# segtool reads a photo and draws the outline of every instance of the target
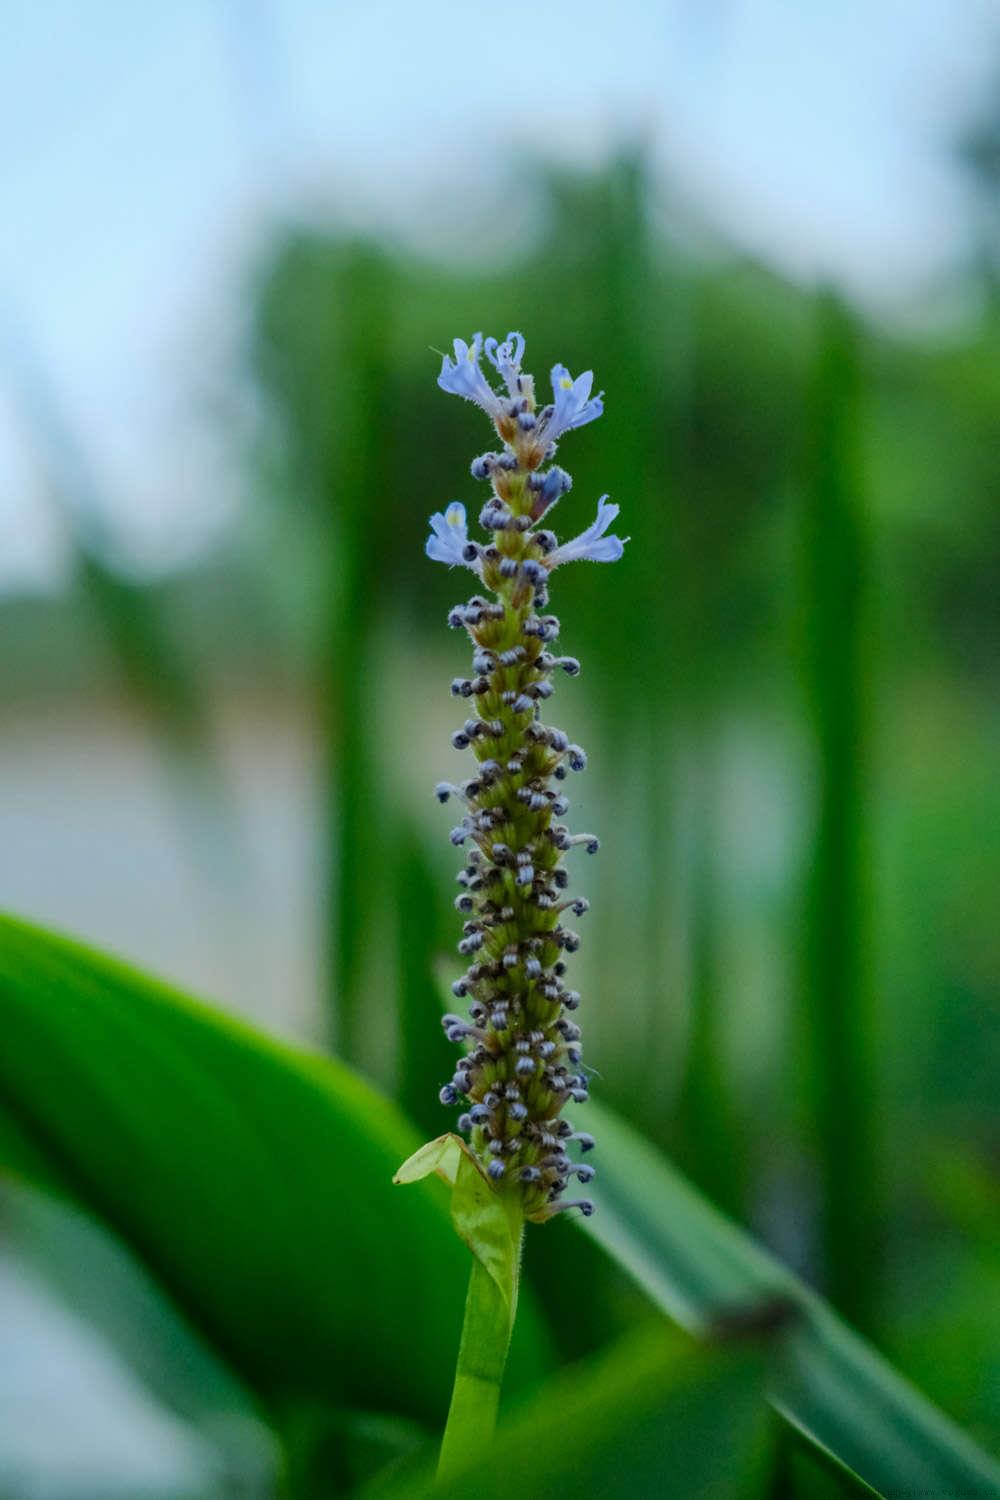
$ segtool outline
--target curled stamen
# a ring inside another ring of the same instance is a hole
[[[600,845],[599,841],[594,835],[588,834],[579,834],[567,838],[566,843],[566,847],[580,846],[584,846],[588,854],[593,855],[599,851]]]
[[[559,1213],[569,1212],[578,1209],[583,1217],[590,1217],[594,1212],[594,1205],[592,1201],[587,1199],[579,1199],[575,1200],[563,1200],[551,1203],[544,1217],[550,1218]]]

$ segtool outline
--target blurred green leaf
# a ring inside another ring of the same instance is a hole
[[[868,606],[870,543],[862,455],[863,416],[860,335],[852,315],[835,296],[819,300],[816,362],[811,384],[802,503],[802,584],[807,722],[815,764],[815,816],[805,913],[799,1016],[808,1045],[809,1129],[815,1141],[819,1164],[824,1282],[834,1306],[868,1334],[875,1329],[882,1251],[879,1173],[880,1129],[875,1091],[877,1066],[870,980],[867,828],[870,799],[866,789],[870,743],[868,680],[874,656]]]
[[[982,1254],[995,1262],[1000,1261],[1000,1187],[994,1167],[969,1143],[931,1137],[925,1141],[921,1152],[922,1180],[928,1197],[975,1245]]]
[[[654,1336],[633,1336],[604,1358],[580,1366],[546,1386],[499,1431],[495,1444],[463,1473],[444,1481],[375,1486],[365,1493],[366,1500],[421,1500],[425,1496],[507,1500],[518,1495],[547,1500],[577,1500],[582,1495],[618,1500],[670,1495],[692,1500],[747,1500],[768,1493],[772,1422],[764,1400],[765,1358],[760,1348],[744,1345],[698,1349],[674,1332],[660,1328]]]
[[[1000,1468],[943,1414],[917,1392],[796,1277],[703,1199],[656,1149],[609,1110],[592,1101],[589,1123],[600,1142],[601,1169],[592,1194],[598,1210],[582,1223],[586,1231],[627,1268],[655,1302],[670,1316],[692,1331],[707,1331],[738,1309],[765,1306],[772,1299],[791,1302],[798,1316],[783,1341],[783,1357],[771,1376],[770,1398],[775,1408],[809,1442],[873,1490],[888,1497],[905,1493],[1000,1496]]]
[[[324,416],[333,434],[329,463],[314,475],[326,520],[327,608],[320,639],[319,683],[325,742],[327,840],[326,857],[326,949],[331,1027],[339,1054],[354,1065],[362,1062],[365,1012],[365,962],[385,833],[380,823],[379,764],[371,731],[376,677],[374,645],[380,600],[381,551],[372,538],[372,499],[389,491],[395,479],[384,427],[390,395],[392,365],[389,338],[393,278],[390,262],[369,246],[350,246],[337,289],[334,312],[336,328],[326,352],[332,379],[324,385],[329,403]],[[349,382],[337,381],[339,369],[351,370]]]
[[[468,1263],[467,1252],[452,1232],[443,1188],[405,1193],[391,1186],[392,1173],[419,1142],[394,1107],[343,1066],[280,1045],[101,956],[8,918],[0,918],[0,1160],[45,1186],[59,1185],[120,1235],[274,1415],[302,1405],[393,1412],[436,1427],[447,1411]],[[541,1368],[530,1307],[512,1352],[513,1384]]]

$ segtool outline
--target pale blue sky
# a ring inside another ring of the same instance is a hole
[[[284,213],[326,212],[383,225],[459,254],[485,243],[508,244],[525,223],[515,203],[497,228],[496,180],[515,151],[581,162],[602,160],[623,136],[643,133],[662,176],[677,183],[711,222],[797,276],[834,275],[876,306],[911,300],[952,266],[966,244],[968,215],[944,145],[984,87],[1000,45],[1000,5],[988,0],[702,0],[554,0],[528,11],[475,0],[371,0],[359,6],[308,0],[59,0],[6,0],[0,70],[0,138],[6,211],[0,241],[0,321],[31,347],[84,439],[126,547],[145,559],[179,558],[223,525],[234,482],[203,409],[214,398],[239,332],[238,280],[270,222]],[[0,585],[33,586],[58,576],[59,547],[22,418],[9,401],[9,365],[0,361]]]

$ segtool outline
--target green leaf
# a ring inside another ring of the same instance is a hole
[[[115,1230],[272,1413],[303,1404],[394,1412],[437,1428],[447,1410],[468,1264],[467,1253],[452,1232],[444,1189],[403,1192],[392,1186],[392,1173],[418,1141],[397,1111],[345,1067],[281,1045],[110,960],[8,918],[0,921],[0,1161],[49,1188],[59,1187]],[[511,1364],[514,1382],[538,1371],[539,1359],[530,1315]]]
[[[761,1349],[741,1343],[731,1347],[697,1348],[677,1333],[660,1327],[654,1335],[632,1336],[604,1358],[579,1366],[547,1385],[498,1432],[495,1444],[478,1456],[463,1472],[444,1479],[377,1485],[365,1491],[365,1500],[468,1500],[511,1500],[512,1496],[567,1500],[589,1495],[605,1500],[640,1500],[644,1497],[675,1496],[688,1500],[743,1500],[768,1493],[773,1424],[764,1399],[765,1357]]]
[[[326,775],[326,867],[324,871],[328,996],[338,1053],[354,1065],[361,1061],[365,1036],[365,959],[379,898],[374,887],[388,867],[381,856],[388,835],[380,820],[378,741],[373,735],[376,624],[386,596],[384,559],[370,537],[372,495],[385,494],[394,481],[391,447],[386,441],[385,414],[391,395],[392,360],[390,332],[395,280],[390,260],[369,246],[358,244],[348,249],[336,300],[336,331],[324,351],[329,379],[326,390],[336,390],[336,420],[324,401],[321,418],[326,465],[313,471],[324,510],[328,608],[321,639],[320,695]]]
[[[598,1211],[582,1223],[585,1230],[628,1270],[656,1304],[683,1326],[695,1332],[709,1332],[722,1316],[778,1298],[791,1302],[798,1316],[783,1341],[784,1357],[771,1376],[770,1399],[775,1408],[808,1442],[872,1490],[886,1496],[904,1494],[1000,1496],[1000,1468],[828,1308],[803,1283],[703,1199],[657,1150],[608,1109],[592,1102],[589,1123],[598,1139],[601,1164],[592,1194]]]
[[[867,1334],[875,1331],[883,1261],[878,1163],[881,1149],[869,930],[868,852],[871,643],[875,637],[867,588],[872,565],[862,455],[864,407],[862,338],[848,309],[835,295],[824,295],[818,303],[818,346],[808,406],[806,456],[802,490],[802,600],[806,721],[815,766],[816,808],[803,926],[804,939],[799,990],[800,1023],[807,1046],[807,1110],[818,1164],[825,1281],[833,1305]]]

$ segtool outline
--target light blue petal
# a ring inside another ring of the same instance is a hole
[[[593,382],[593,371],[586,371],[581,374],[573,384],[571,392],[574,402],[578,407],[582,407],[588,400]]]
[[[551,568],[571,561],[584,560],[611,562],[619,560],[623,555],[625,540],[613,535],[607,538],[604,534],[619,514],[620,508],[617,504],[608,502],[606,495],[599,501],[596,519],[585,531],[553,551],[547,560],[547,565]]]
[[[587,559],[596,561],[607,562],[620,560],[624,551],[624,543],[622,539],[614,535],[602,539],[591,544],[586,554]]]
[[[460,565],[472,567],[475,572],[478,565],[465,561],[463,551],[468,542],[468,536],[465,506],[459,502],[452,502],[445,512],[438,512],[431,516],[429,522],[432,534],[425,542],[425,552],[429,558],[453,566]]]
[[[585,371],[574,380],[565,366],[560,364],[553,367],[551,374],[554,398],[552,414],[545,429],[545,435],[551,440],[557,439],[563,432],[571,430],[599,417],[603,412],[603,401],[601,395],[589,398],[593,382],[593,371]]]
[[[455,560],[452,554],[437,537],[432,535],[425,541],[425,551],[428,558],[447,564],[453,565]]]
[[[478,364],[483,340],[482,333],[476,333],[470,345],[460,338],[453,339],[454,359],[444,356],[437,384],[444,390],[475,402],[493,418],[499,413],[501,406],[500,399],[487,382]]]

